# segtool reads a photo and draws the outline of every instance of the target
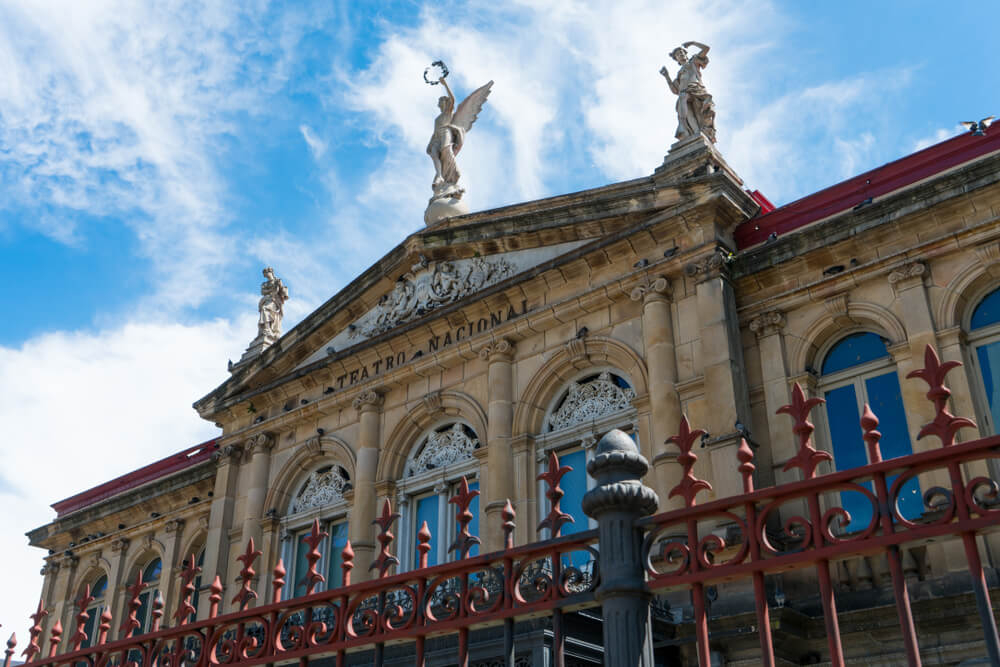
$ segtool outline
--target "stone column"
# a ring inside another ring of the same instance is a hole
[[[51,634],[51,629],[55,624],[57,620],[61,621],[65,637],[73,633],[65,633],[68,626],[67,612],[73,608],[74,597],[71,584],[79,563],[79,559],[71,555],[65,555],[61,560],[54,586],[52,590],[52,597],[50,613],[43,625],[45,629],[42,636],[47,642]],[[60,646],[60,653],[66,652],[68,643],[64,640]],[[47,655],[47,646],[42,646],[45,655]]]
[[[169,616],[166,611],[175,607],[177,600],[177,592],[179,588],[179,575],[182,568],[181,563],[184,557],[180,552],[180,545],[185,521],[181,519],[175,519],[167,522],[164,528],[165,533],[161,575],[159,587],[162,593],[165,604],[165,613],[163,621],[164,625],[168,623]]]
[[[271,434],[262,432],[248,439],[245,444],[246,456],[251,457],[249,469],[249,481],[246,500],[244,507],[243,527],[241,539],[244,546],[252,536],[259,549],[261,545],[261,521],[265,512],[264,503],[267,495],[270,466],[270,454],[275,444],[275,440]]]
[[[784,312],[770,311],[759,315],[750,321],[749,328],[757,337],[767,420],[769,448],[758,450],[758,475],[768,476],[755,486],[762,487],[797,480],[796,472],[782,473],[775,469],[777,464],[782,465],[797,454],[797,445],[790,419],[776,413],[778,409],[791,403],[788,366],[782,331],[786,322]]]
[[[366,581],[369,577],[368,567],[373,560],[375,549],[373,522],[378,510],[375,485],[380,445],[380,430],[381,410],[384,400],[380,393],[373,390],[366,390],[354,399],[353,406],[359,414],[358,448],[354,492],[354,502],[351,513],[349,528],[350,538],[355,555],[355,567],[352,573],[352,582]]]
[[[655,488],[664,503],[663,509],[680,507],[677,499],[667,500],[668,493],[680,480],[681,471],[676,459],[677,453],[666,444],[667,439],[677,433],[681,416],[681,404],[676,388],[677,372],[671,311],[671,291],[669,281],[663,276],[652,278],[637,286],[631,291],[631,300],[643,302],[642,328],[649,384],[651,450],[655,472]]]
[[[480,506],[486,512],[480,523],[480,531],[483,539],[482,552],[489,552],[501,549],[503,545],[503,536],[499,528],[502,523],[501,512],[508,498],[513,499],[513,453],[511,447],[511,439],[513,419],[513,368],[514,344],[502,338],[485,346],[480,351],[480,357],[488,363],[488,399],[487,468],[488,476]]]
[[[588,472],[596,481],[596,486],[585,494],[582,503],[583,511],[598,522],[601,563],[601,582],[596,591],[596,598],[602,605],[605,664],[626,667],[653,667],[652,632],[649,606],[651,597],[645,585],[644,560],[642,556],[643,530],[635,528],[635,520],[656,512],[658,501],[656,493],[640,481],[650,467],[630,437],[620,430],[614,429],[601,438],[594,457],[587,466]]]
[[[203,570],[203,581],[210,584],[217,574],[223,587],[223,603],[220,607],[220,614],[225,608],[230,547],[229,532],[233,524],[236,484],[236,463],[242,454],[242,446],[230,443],[213,454],[213,459],[217,465],[213,497],[210,509]],[[199,604],[198,620],[208,617],[209,604]]]
[[[124,608],[124,589],[129,584],[125,580],[129,574],[125,571],[125,560],[130,543],[128,539],[118,538],[111,542],[110,572],[105,600],[112,613],[112,626],[108,635],[108,641],[111,641],[118,636],[118,630],[123,619],[122,612]]]
[[[532,437],[526,435],[521,435],[511,440],[511,446],[513,461],[513,476],[514,495],[512,502],[516,512],[515,545],[522,545],[532,542],[535,538],[534,528],[541,519],[537,515],[537,508],[535,487],[534,448]]]
[[[742,479],[738,472],[737,451],[742,437],[735,424],[740,422],[750,428],[749,398],[733,287],[724,274],[724,261],[718,251],[699,263],[688,265],[685,270],[689,277],[699,279],[696,289],[706,406],[707,423],[703,426],[709,433],[707,442],[711,448],[712,481],[714,494],[720,498],[742,493]]]

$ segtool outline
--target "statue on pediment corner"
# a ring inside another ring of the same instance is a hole
[[[268,343],[275,341],[280,337],[283,314],[283,306],[290,296],[288,290],[280,278],[276,278],[273,269],[269,267],[265,267],[262,272],[266,280],[261,285],[260,291],[261,295],[258,306],[259,311],[258,336]]]
[[[676,77],[672,80],[665,65],[659,71],[665,78],[670,89],[677,97],[676,107],[678,119],[678,124],[675,134],[676,139],[680,141],[703,134],[714,144],[716,140],[714,101],[702,82],[702,70],[709,64],[708,53],[710,47],[700,42],[689,41],[673,50],[669,55],[681,66]],[[687,50],[691,46],[699,47],[699,52],[689,58]]]

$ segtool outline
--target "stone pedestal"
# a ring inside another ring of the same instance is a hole
[[[444,198],[435,198],[431,200],[425,212],[424,217],[425,224],[429,226],[444,219],[469,213],[469,209],[466,203],[462,201],[460,197],[446,197]]]
[[[714,174],[719,171],[725,172],[730,179],[742,186],[743,182],[736,173],[726,162],[713,143],[702,134],[676,142],[670,148],[661,166],[654,171],[654,178],[658,180],[677,180],[694,176]]]

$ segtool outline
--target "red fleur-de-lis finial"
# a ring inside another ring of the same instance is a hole
[[[246,609],[250,601],[257,598],[257,594],[251,587],[252,580],[256,573],[252,565],[258,557],[262,555],[261,551],[255,548],[252,535],[249,539],[244,553],[237,557],[237,560],[243,563],[243,567],[240,572],[241,587],[230,603],[233,604],[238,604],[240,610]]]
[[[32,662],[34,658],[41,650],[38,640],[42,630],[41,624],[45,617],[49,615],[48,611],[44,609],[42,600],[40,598],[37,609],[30,617],[33,621],[33,624],[29,630],[29,644],[22,653],[26,658],[26,663]]]
[[[353,563],[355,556],[350,540],[347,540],[341,554],[342,566],[342,585],[346,587],[351,585],[351,571],[354,567],[354,563]]]
[[[174,617],[177,621],[179,625],[184,625],[196,611],[191,601],[196,588],[193,582],[202,569],[197,566],[193,552],[183,563],[183,568],[181,572],[181,599],[175,612]]]
[[[793,431],[799,440],[799,449],[797,455],[784,464],[783,471],[787,471],[797,467],[802,469],[805,479],[810,479],[814,477],[816,467],[823,461],[831,461],[832,457],[828,452],[815,450],[810,441],[814,426],[808,419],[810,411],[815,407],[824,403],[824,399],[814,398],[806,399],[799,383],[794,384],[792,394],[792,403],[777,409],[776,414],[788,414],[794,419]]]
[[[48,658],[52,658],[56,655],[63,631],[61,620],[57,619],[55,625],[51,628],[49,642],[50,642]]]
[[[430,543],[432,536],[426,521],[423,521],[422,525],[417,534],[417,541],[418,539],[417,549],[419,553],[418,568],[421,569],[428,567],[428,554],[431,549]]]
[[[217,574],[209,588],[210,593],[209,600],[210,604],[209,613],[209,618],[215,618],[218,613],[219,604],[221,603],[223,587],[219,576]]]
[[[133,635],[134,631],[140,627],[141,623],[138,619],[137,614],[142,605],[140,598],[141,593],[149,585],[142,580],[142,569],[138,569],[136,577],[136,581],[125,590],[131,595],[128,603],[129,613],[122,625],[120,630],[125,632],[124,638],[129,638]]]
[[[3,667],[10,667],[12,656],[15,652],[17,642],[15,633],[12,633],[6,644],[6,648],[4,652],[5,656],[3,663]]]
[[[164,601],[160,591],[156,589],[154,597],[151,614],[151,619],[152,619],[150,632],[155,632],[159,631],[164,611]]]
[[[752,493],[754,490],[754,484],[752,475],[755,470],[755,466],[753,462],[754,456],[753,450],[745,438],[741,438],[741,444],[737,451],[737,457],[740,462],[738,469],[743,478],[743,483],[744,493]]]
[[[458,493],[448,501],[456,506],[456,519],[459,529],[454,541],[449,548],[449,552],[455,551],[462,559],[467,558],[472,547],[481,543],[480,537],[471,535],[468,529],[468,525],[474,517],[468,508],[474,498],[480,495],[479,490],[470,490],[466,479],[463,475],[460,482]]]
[[[380,526],[380,532],[377,538],[381,546],[379,555],[370,566],[368,570],[378,570],[380,579],[385,577],[390,567],[399,564],[399,560],[389,552],[389,546],[394,538],[391,528],[393,522],[401,516],[397,513],[393,513],[389,499],[384,499],[382,514],[372,522]]]
[[[870,463],[882,462],[882,456],[880,451],[879,442],[882,434],[877,429],[879,422],[878,418],[872,411],[868,403],[865,403],[863,412],[860,422],[863,432],[863,438],[867,445]]]
[[[106,641],[112,625],[112,614],[110,608],[106,607],[101,614],[98,632],[97,645],[103,645]]]
[[[696,494],[703,490],[709,491],[713,490],[711,484],[694,476],[693,468],[699,457],[692,452],[695,441],[707,432],[701,429],[691,429],[687,418],[684,414],[680,421],[678,434],[670,437],[666,442],[675,444],[681,452],[676,459],[682,465],[683,473],[680,482],[668,493],[668,499],[677,496],[684,498],[685,506],[690,507],[696,506]]]
[[[918,440],[927,435],[936,435],[945,447],[954,445],[954,437],[961,428],[976,428],[975,422],[967,418],[954,416],[947,410],[947,401],[951,394],[950,389],[944,385],[946,374],[963,363],[956,361],[949,361],[941,363],[937,354],[929,343],[925,349],[924,368],[912,371],[905,377],[923,379],[929,387],[926,397],[934,403],[936,412],[934,420],[922,427],[917,436]]]
[[[285,577],[287,573],[286,569],[283,563],[283,559],[279,557],[279,559],[273,571],[272,588],[273,586],[272,602],[277,603],[281,601],[282,591],[285,584]]]
[[[306,558],[308,563],[308,569],[305,575],[306,589],[306,595],[312,594],[319,583],[325,582],[325,576],[318,572],[316,565],[322,556],[317,547],[330,535],[326,532],[321,530],[318,519],[314,519],[310,533],[305,536],[302,541],[309,545],[310,549],[306,554]]]
[[[546,518],[539,523],[538,532],[547,527],[551,530],[551,538],[560,537],[562,525],[575,522],[573,517],[561,511],[560,502],[565,493],[558,484],[563,476],[573,469],[569,466],[560,466],[558,457],[554,451],[550,451],[549,456],[547,470],[537,476],[537,480],[544,481],[547,487],[546,494],[550,504],[550,510]]]
[[[78,611],[76,618],[76,629],[73,635],[70,639],[74,651],[79,649],[84,641],[86,641],[88,637],[85,629],[89,616],[87,612],[87,607],[97,599],[91,595],[90,584],[85,586],[82,596],[74,603]]]
[[[509,499],[507,499],[501,513],[501,517],[503,521],[502,528],[504,535],[504,548],[508,550],[512,549],[514,545],[514,533],[516,526],[515,522],[516,512]]]

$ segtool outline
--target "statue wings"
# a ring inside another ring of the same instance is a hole
[[[486,100],[489,95],[494,82],[491,80],[486,84],[474,91],[464,100],[459,104],[452,118],[452,124],[460,128],[463,132],[467,132],[474,123]]]

